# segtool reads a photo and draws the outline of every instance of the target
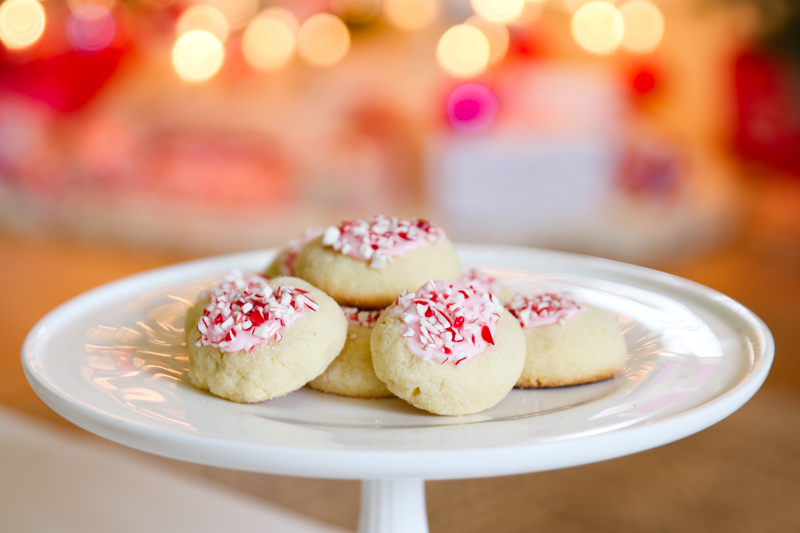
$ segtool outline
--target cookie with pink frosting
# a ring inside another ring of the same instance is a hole
[[[384,310],[365,310],[353,307],[343,307],[342,309],[348,321],[347,339],[341,352],[322,374],[307,384],[309,387],[320,391],[349,397],[364,398],[374,398],[389,397],[393,395],[386,386],[376,375],[374,371],[370,346],[371,332]]]
[[[626,343],[614,316],[602,309],[579,303],[567,295],[551,293],[528,295],[518,293],[505,307],[518,319],[525,335],[527,355],[523,372],[517,383],[518,387],[530,388],[567,386],[594,382],[617,376],[623,369],[627,353]]]
[[[415,290],[430,279],[457,281],[461,275],[460,262],[455,249],[441,228],[423,219],[401,219],[383,216],[343,222],[337,226],[329,226],[321,236],[308,243],[299,253],[295,262],[296,275],[321,289],[342,305],[370,309],[382,309],[389,305],[405,290]]]
[[[513,292],[509,288],[503,284],[495,277],[478,268],[473,267],[463,272],[459,282],[465,285],[471,286],[478,290],[494,294],[502,301],[510,300],[513,296]]]
[[[201,295],[189,315],[196,317],[195,325],[187,330],[187,345],[189,353],[189,376],[193,384],[216,395],[236,402],[253,403],[281,396],[300,388],[323,372],[341,350],[346,338],[347,321],[339,305],[324,293],[303,280],[289,277],[280,277],[269,280],[258,274],[246,276],[239,272],[231,272],[212,288]]]
[[[375,373],[393,393],[418,408],[440,415],[465,415],[488,409],[504,398],[517,382],[525,362],[525,341],[519,324],[494,295],[459,283],[430,281],[417,291],[404,293],[383,313],[372,333],[371,346]]]
[[[277,250],[276,255],[264,271],[264,275],[268,277],[291,276],[295,276],[295,261],[300,250],[310,241],[318,237],[323,233],[323,229],[311,227],[305,230],[298,238],[290,240],[286,245]]]

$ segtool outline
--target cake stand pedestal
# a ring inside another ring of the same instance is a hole
[[[425,481],[420,479],[386,479],[382,480],[361,480],[361,502],[359,518],[358,533],[425,533],[429,531],[427,518],[425,496]]]
[[[535,472],[585,464],[631,454],[678,440],[722,420],[747,402],[766,379],[775,351],[769,328],[746,308],[718,292],[664,273],[600,259],[521,248],[460,245],[459,253],[466,267],[480,267],[514,290],[523,292],[568,291],[577,299],[615,314],[630,352],[622,376],[590,385],[543,390],[514,390],[493,409],[463,417],[437,417],[417,410],[397,398],[369,401],[338,397],[306,389],[260,404],[240,405],[210,395],[189,384],[183,326],[186,311],[201,291],[230,269],[259,271],[274,258],[274,250],[217,257],[152,271],[106,285],[71,300],[48,314],[30,333],[23,347],[22,364],[32,388],[51,408],[75,424],[112,441],[157,455],[218,467],[289,476],[362,480],[358,533],[427,533],[424,480],[474,478]]]

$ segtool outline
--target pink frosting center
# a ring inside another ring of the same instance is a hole
[[[229,353],[243,351],[250,352],[255,346],[269,340],[282,341],[282,329],[288,327],[306,310],[316,311],[319,305],[309,297],[307,291],[292,287],[280,286],[273,290],[267,283],[267,279],[259,274],[244,276],[241,272],[233,271],[228,274],[214,287],[206,293],[210,300],[197,324],[197,328],[201,335],[196,344],[198,346],[212,346]]]
[[[439,281],[431,281],[414,293],[405,293],[396,300],[393,312],[400,316],[405,325],[403,335],[412,354],[426,362],[451,363],[457,365],[481,353],[488,346],[494,344],[497,321],[504,310],[498,299],[492,294],[468,286]]]
[[[368,262],[372,268],[381,268],[395,257],[402,256],[409,251],[433,243],[441,243],[446,237],[445,232],[440,228],[423,219],[411,219],[407,220],[384,216],[376,216],[367,220],[359,219],[352,221],[346,221],[337,226],[329,226],[324,233],[322,244],[351,257]]]
[[[558,323],[562,324],[587,308],[567,296],[553,293],[546,293],[530,296],[517,293],[510,303],[506,304],[506,308],[515,316],[524,328],[545,326]]]

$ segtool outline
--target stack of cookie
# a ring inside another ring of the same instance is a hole
[[[514,387],[546,387],[585,383],[619,374],[625,359],[625,343],[612,315],[558,295],[514,295],[477,269],[462,273],[458,255],[441,228],[425,220],[378,216],[364,220],[346,221],[322,230],[310,230],[280,251],[261,276],[231,275],[204,295],[186,317],[192,383],[232,401],[255,402],[285,394],[305,385],[324,392],[359,398],[397,396],[423,410],[442,415],[460,415],[478,412],[497,404]]]
[[[309,383],[310,387],[321,391],[354,397],[369,398],[392,396],[394,392],[374,373],[370,339],[372,331],[386,307],[405,291],[415,290],[431,279],[457,280],[462,273],[457,253],[441,228],[423,219],[404,220],[383,216],[377,216],[367,220],[346,221],[337,226],[328,227],[322,234],[306,243],[298,253],[293,266],[294,274],[322,289],[341,305],[348,320],[348,336],[341,354],[323,374]],[[273,269],[274,263],[267,270]]]

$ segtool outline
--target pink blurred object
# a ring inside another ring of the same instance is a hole
[[[631,134],[624,150],[621,151],[618,172],[615,184],[622,191],[632,196],[662,200],[676,200],[682,191],[683,179],[686,170],[680,152],[674,143],[653,134],[644,133],[640,135]]]
[[[490,127],[496,118],[498,110],[498,103],[497,98],[490,88],[484,85],[475,83],[468,83],[458,87],[451,92],[447,99],[445,106],[447,117],[454,128],[465,131],[481,131]]]

